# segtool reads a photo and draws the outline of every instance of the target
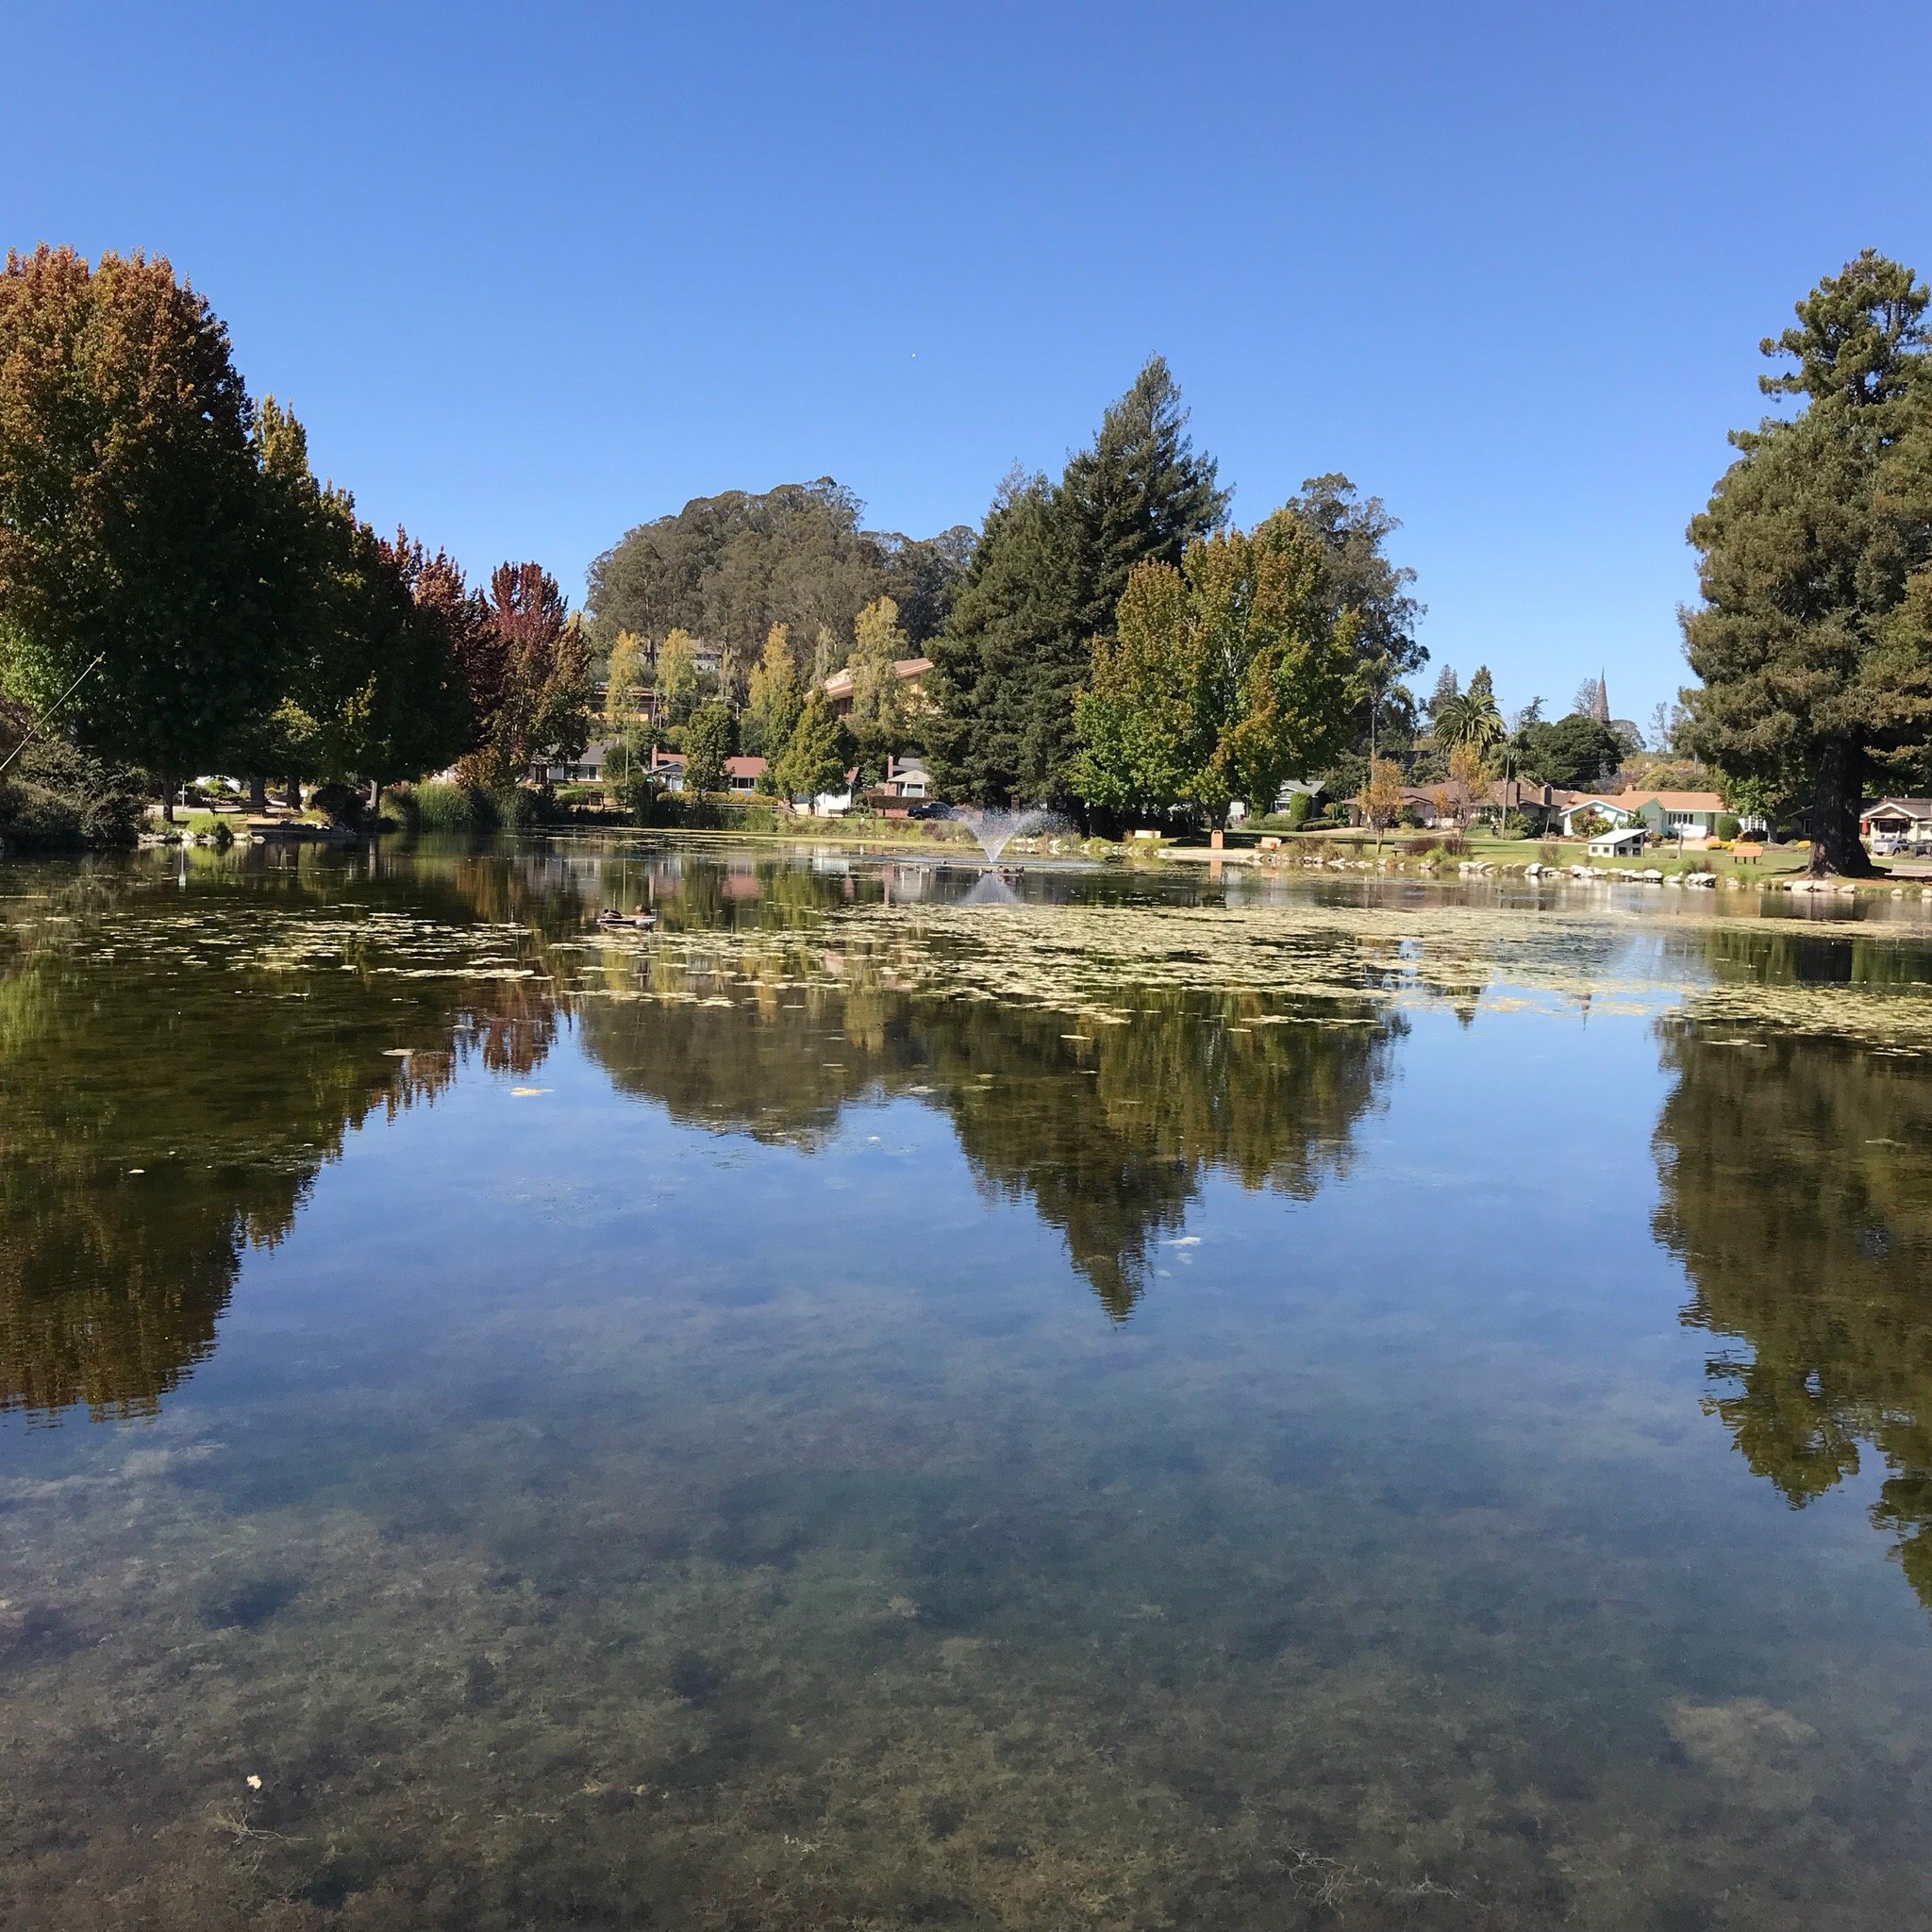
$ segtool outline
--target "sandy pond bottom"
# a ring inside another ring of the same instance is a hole
[[[1896,1927],[1932,1922],[1932,952],[1910,921],[1856,928],[1369,891],[1023,878],[1010,905],[931,869],[717,855],[531,852],[14,870],[0,921],[0,1925],[40,1928],[1186,1928]],[[650,895],[663,915],[650,938],[599,939],[587,912]]]

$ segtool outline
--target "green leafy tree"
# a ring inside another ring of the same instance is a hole
[[[686,789],[694,796],[719,791],[724,783],[725,761],[732,754],[733,716],[724,704],[715,702],[702,707],[692,717],[686,730],[684,739]]]
[[[811,639],[821,625],[848,638],[858,610],[879,595],[891,595],[900,604],[902,624],[916,643],[942,626],[973,547],[974,533],[962,525],[927,540],[861,528],[863,506],[854,493],[828,477],[806,484],[785,484],[761,494],[738,491],[690,501],[675,514],[639,525],[594,561],[589,593],[593,638],[605,650],[621,628],[659,639],[678,627],[717,642],[724,657],[725,691],[736,700],[758,662],[772,625],[784,625],[797,640]]]
[[[815,689],[805,700],[792,731],[774,772],[774,785],[779,796],[808,804],[822,794],[841,790],[848,763],[843,727],[822,691]]]
[[[1927,375],[1925,290],[1910,270],[1868,250],[1796,305],[1797,325],[1761,346],[1796,366],[1759,380],[1766,392],[1802,397],[1800,413],[1732,435],[1739,456],[1689,531],[1699,555],[1701,605],[1683,617],[1688,661],[1701,683],[1686,691],[1686,747],[1736,777],[1755,777],[1809,799],[1813,872],[1861,873],[1872,870],[1857,833],[1858,806],[1875,759],[1923,768],[1932,748],[1932,627],[1914,613],[1932,612],[1932,383]]]
[[[80,745],[175,776],[212,765],[247,721],[270,711],[280,693],[287,599],[251,433],[253,408],[230,358],[227,332],[202,296],[177,281],[167,259],[105,255],[93,268],[71,250],[42,247],[0,267],[0,686],[39,711],[102,658],[65,704],[63,724]]]
[[[1428,654],[1414,634],[1424,608],[1413,595],[1414,570],[1394,564],[1386,554],[1385,543],[1401,526],[1377,496],[1358,500],[1355,487],[1345,475],[1328,474],[1307,480],[1286,508],[1315,535],[1322,548],[1322,590],[1332,617],[1355,613],[1356,685],[1353,734],[1356,748],[1373,753],[1377,744],[1413,735],[1415,700],[1402,680],[1424,665]]]
[[[1234,798],[1271,806],[1283,778],[1319,766],[1345,742],[1354,687],[1353,615],[1334,616],[1321,592],[1321,552],[1314,537],[1285,509],[1248,534],[1223,531],[1189,547],[1180,570],[1151,561],[1135,569],[1117,611],[1116,636],[1094,644],[1089,687],[1075,703],[1081,752],[1071,774],[1082,796],[1115,809],[1188,808],[1222,825]]]
[[[1439,746],[1448,752],[1464,745],[1473,746],[1485,763],[1503,746],[1508,732],[1495,699],[1491,678],[1487,667],[1482,665],[1473,676],[1466,691],[1444,696],[1432,711],[1431,729]]]
[[[1521,771],[1543,783],[1568,790],[1587,789],[1602,782],[1607,774],[1614,772],[1624,757],[1624,746],[1613,731],[1592,717],[1575,712],[1557,721],[1535,720],[1520,728],[1511,741],[1511,752]]]

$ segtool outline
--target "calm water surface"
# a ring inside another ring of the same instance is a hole
[[[0,871],[0,1924],[37,1928],[669,1928],[1902,1927],[1932,1921],[1932,934],[1915,901],[1854,925],[1755,916],[1703,898],[1156,882],[1069,869],[998,883],[913,863],[577,846],[502,855],[180,858]],[[586,915],[650,896],[659,930],[607,939]]]

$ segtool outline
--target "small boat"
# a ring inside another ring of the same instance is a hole
[[[651,929],[657,924],[657,915],[641,907],[635,914],[625,914],[614,908],[608,908],[597,913],[596,924],[602,928]]]

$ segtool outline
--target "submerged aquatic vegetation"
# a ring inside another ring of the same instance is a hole
[[[1924,1070],[1905,1053],[1924,1010],[1924,956],[1904,937],[1368,898],[952,908],[867,875],[664,857],[650,875],[550,852],[281,874],[237,864],[16,895],[0,962],[0,1924],[289,1931],[665,1925],[718,1932],[903,1927],[1534,1928],[1894,1926],[1932,1910],[1920,1831],[1932,1658],[1911,1593],[1927,1582]],[[590,910],[651,895],[660,929],[614,941],[585,928]]]

